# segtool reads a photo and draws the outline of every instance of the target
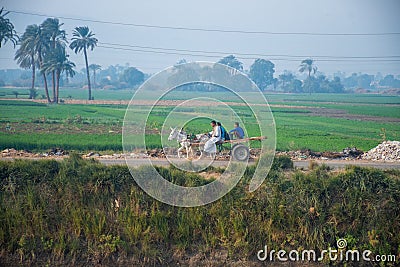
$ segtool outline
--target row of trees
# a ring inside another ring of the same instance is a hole
[[[111,65],[103,69],[101,65],[95,64],[90,64],[89,69],[91,73],[91,84],[92,88],[114,89],[118,89],[135,88],[144,82],[145,78],[149,76],[144,73],[136,68],[128,65],[124,66],[118,65]],[[81,72],[77,72],[73,79],[69,79],[68,82],[69,86],[76,87],[82,87],[83,82],[86,78],[86,69],[82,69]]]
[[[89,64],[90,81],[92,92],[92,99],[94,94],[93,89],[109,89],[113,90],[124,89],[133,89],[138,87],[149,75],[144,73],[136,68],[128,65],[111,65],[105,68],[97,64]],[[3,70],[0,70],[0,87],[9,85],[17,87],[27,87],[31,88],[32,82],[32,70],[16,69]],[[72,77],[66,77],[65,72],[61,77],[59,83],[60,87],[81,88],[88,89],[87,82],[87,76],[86,67],[80,69],[75,67],[75,75]],[[44,80],[40,72],[36,71],[35,80],[35,88],[40,87],[44,89]],[[43,90],[42,98],[45,99],[46,97]],[[51,83],[50,77],[48,77],[48,83]],[[35,89],[33,95],[37,94],[37,90]]]
[[[346,77],[344,73],[335,73],[333,79],[329,80],[324,74],[320,73],[313,59],[306,59],[301,62],[298,69],[299,73],[306,73],[306,78],[302,80],[298,79],[294,73],[285,70],[278,78],[274,78],[275,66],[272,62],[264,59],[256,59],[250,67],[248,74],[250,78],[254,81],[262,91],[269,87],[275,90],[279,90],[284,92],[299,93],[303,92],[310,93],[341,93],[345,91],[345,88],[350,89],[375,89],[400,88],[400,77],[397,78],[390,74],[383,77],[379,72],[376,76],[367,74],[360,74],[354,73]],[[231,54],[218,62],[243,71],[243,64]]]
[[[318,69],[313,59],[306,59],[300,62],[298,72],[307,74],[307,78],[303,81],[297,79],[293,73],[286,71],[277,78],[274,78],[275,66],[271,61],[263,59],[256,59],[250,67],[248,74],[249,76],[261,90],[266,90],[269,86],[276,90],[278,88],[282,91],[296,93],[306,92],[311,94],[313,92],[324,92],[337,93],[344,92],[344,88],[339,77],[336,77],[331,81],[324,75],[315,76]],[[243,64],[236,58],[232,54],[218,61],[219,63],[227,65],[238,70],[243,71]]]

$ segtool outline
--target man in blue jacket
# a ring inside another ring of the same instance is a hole
[[[243,139],[244,137],[244,130],[239,126],[239,122],[235,122],[234,125],[235,128],[229,131],[229,133],[231,137],[232,140],[233,138],[234,136],[237,139]]]

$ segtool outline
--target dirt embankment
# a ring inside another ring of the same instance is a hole
[[[368,166],[380,168],[392,168],[400,165],[400,141],[386,141],[376,147],[365,153],[355,148],[347,148],[340,152],[314,152],[309,150],[277,152],[275,156],[285,156],[289,157],[301,168],[307,168],[309,163],[314,161],[330,165],[340,168],[347,165],[353,165]],[[138,166],[148,163],[149,158],[154,165],[170,165],[162,149],[153,149],[145,152],[136,152],[128,154],[121,153],[105,154],[101,152],[90,152],[82,155],[83,158],[91,158],[96,159],[108,165],[125,164],[125,158],[133,159]],[[0,155],[0,159],[4,160],[21,158],[28,159],[62,159],[69,156],[69,152],[61,149],[53,149],[43,152],[36,153],[28,151],[10,148],[2,151]],[[230,157],[229,150],[217,155],[215,163],[217,167],[229,163]],[[255,163],[260,153],[260,149],[251,149],[249,161]],[[182,161],[186,160],[183,157]]]

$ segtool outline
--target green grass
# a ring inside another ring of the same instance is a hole
[[[87,151],[89,150],[104,151],[109,150],[118,151],[122,151],[122,144],[121,135],[113,134],[67,134],[67,135],[47,133],[43,134],[31,133],[22,133],[14,134],[0,133],[1,143],[3,148],[14,148],[20,150],[46,151],[52,148],[61,148],[67,150]]]
[[[339,104],[331,104],[327,105],[323,105],[323,107],[335,109],[345,110],[346,111],[350,114],[357,114],[373,116],[384,117],[396,118],[400,118],[400,105],[395,105],[391,106],[391,105],[386,106],[380,105],[359,105]]]
[[[310,95],[305,93],[299,94],[293,94],[271,93],[269,92],[264,94],[269,103],[311,103],[315,102],[330,103],[369,104],[399,104],[400,100],[400,96],[371,94],[323,94],[319,93]],[[129,100],[133,97],[134,90],[109,90],[93,89],[93,94],[96,100]],[[75,88],[69,88],[60,88],[60,94],[61,98],[68,99],[68,96],[72,96],[72,99],[86,99],[88,95],[87,89]],[[20,92],[22,98],[28,98],[28,88],[14,88],[0,87],[0,98],[15,98],[15,95],[11,92],[16,91]],[[168,94],[168,99],[186,99],[193,94],[193,92],[187,91],[173,91]],[[235,99],[232,95],[227,95],[226,92],[212,92],[212,95],[227,101]],[[259,100],[258,94],[246,92],[246,95],[252,97],[255,101]],[[211,92],[197,92],[199,96],[209,97]],[[144,94],[146,98],[155,96],[156,92],[149,92]],[[44,93],[43,88],[39,88],[38,91],[39,96]],[[237,98],[235,101],[239,101]]]
[[[39,103],[20,101],[0,101],[1,119],[2,122],[31,122],[38,119],[44,118],[57,123],[69,118],[73,118],[79,116],[83,118],[81,119],[102,123],[122,123],[125,112],[126,106],[122,105],[66,105],[62,104],[56,105],[50,105]]]
[[[92,94],[95,100],[105,99],[112,100],[130,100],[132,97],[133,90],[107,90],[93,89]],[[88,99],[88,93],[87,89],[75,88],[60,88],[59,95],[60,93],[60,99],[76,99]],[[15,94],[13,94],[13,91],[17,91],[21,94],[17,98],[26,99],[29,97],[29,92],[28,88],[5,88],[0,87],[0,98],[15,98]],[[42,99],[41,95],[45,95],[44,89],[39,87],[38,91],[38,95],[37,99]]]
[[[382,140],[383,128],[386,132],[386,138],[390,140],[397,140],[400,138],[398,125],[395,123],[380,123],[368,121],[356,121],[337,118],[315,117],[306,116],[295,114],[275,116],[277,128],[277,147],[282,150],[305,149],[309,148],[315,151],[340,151],[346,147],[356,147],[365,151],[377,145]]]
[[[400,212],[398,204],[400,188],[399,172],[350,167],[340,173],[334,173],[324,166],[313,166],[313,170],[308,173],[297,171],[283,171],[281,167],[290,168],[291,163],[289,159],[276,160],[266,180],[257,191],[250,193],[246,189],[256,167],[249,167],[238,185],[229,193],[218,201],[205,206],[190,208],[179,208],[166,205],[151,198],[137,186],[126,166],[107,166],[72,155],[69,159],[61,161],[40,160],[36,161],[18,160],[10,162],[0,160],[0,245],[2,263],[7,266],[26,265],[99,265],[113,266],[122,262],[130,266],[188,265],[188,258],[213,258],[218,266],[244,260],[248,264],[257,262],[256,253],[266,245],[271,249],[300,250],[313,249],[320,253],[321,249],[335,248],[338,238],[346,238],[349,249],[371,250],[373,254],[400,255]],[[209,182],[196,174],[189,174],[172,167],[157,169],[162,175],[184,186],[199,186]],[[331,265],[353,264],[340,261],[331,262],[326,258],[321,262],[324,266]],[[145,167],[133,170],[132,175],[142,175],[147,172]],[[220,252],[226,253],[226,258],[217,258]],[[210,171],[219,172],[224,170],[210,169]],[[394,262],[386,266],[397,266]]]
[[[367,94],[311,94],[313,95],[305,94],[277,94],[267,93],[266,97],[270,103],[308,103],[310,104],[319,102],[320,103],[333,103],[364,104],[400,104],[400,97],[398,96],[387,95]]]
[[[285,105],[289,107],[273,107],[272,111],[276,122],[277,138],[277,150],[286,150],[309,149],[316,151],[340,151],[344,148],[354,146],[365,151],[375,146],[383,140],[383,133],[388,140],[399,140],[398,122],[379,122],[360,119],[333,118],[311,114],[308,107],[322,107],[341,110],[357,115],[379,116],[383,118],[400,118],[400,98],[395,96],[368,95],[322,94],[309,95],[305,94],[296,95],[288,94],[268,94],[267,98],[276,105]],[[33,102],[2,100],[0,104],[1,117],[0,122],[0,149],[12,147],[19,149],[38,150],[45,150],[56,146],[66,149],[83,151],[92,150],[111,150],[122,151],[120,132],[126,108],[124,105],[80,105],[68,104],[50,105]],[[150,129],[161,129],[164,119],[174,107],[156,107],[152,112],[147,125]],[[232,106],[244,121],[250,136],[259,136],[259,131],[249,110],[242,106]],[[202,133],[209,130],[208,118],[191,122],[184,127],[190,133]],[[187,115],[198,115],[202,108],[205,113],[210,113],[207,107],[193,109],[189,107],[182,111],[182,116],[173,119],[173,123],[179,126]],[[128,99],[132,95],[132,91],[101,91],[106,99],[114,99],[118,96],[123,96]],[[221,97],[229,101],[237,101],[237,99],[223,92],[209,93],[204,93],[195,96]],[[165,99],[186,99],[191,96],[192,92],[174,92],[166,95]],[[147,144],[152,148],[160,146],[160,138],[153,134],[147,137]],[[146,119],[140,112],[140,107],[132,107],[136,119]],[[216,119],[229,116],[214,108],[213,113]],[[51,129],[66,128],[65,133],[59,130],[54,133]],[[9,123],[14,129],[10,132],[5,129]],[[67,93],[81,89],[63,89]],[[153,93],[149,92],[145,97],[149,98]],[[289,108],[292,104],[301,108]],[[228,130],[232,125],[224,125]],[[47,130],[36,130],[43,127]]]

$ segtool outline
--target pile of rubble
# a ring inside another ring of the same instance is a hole
[[[335,159],[342,160],[346,160],[359,159],[363,153],[364,152],[360,150],[355,147],[351,148],[347,147],[349,148],[344,148],[342,152],[316,152],[312,151],[309,149],[294,151],[289,151],[277,152],[276,155],[279,156],[287,156],[291,158],[293,160],[307,160],[311,159],[330,160]]]
[[[31,153],[28,152],[23,150],[17,150],[13,148],[7,149],[9,148],[5,149],[1,152],[1,157],[29,157]]]
[[[41,154],[41,156],[47,157],[52,156],[64,156],[69,155],[69,152],[63,149],[59,148],[52,148],[52,149],[46,152]]]
[[[67,156],[68,152],[62,149],[56,148],[54,148],[46,152],[40,153],[36,153],[26,150],[17,150],[13,148],[6,148],[8,149],[4,149],[1,153],[1,157],[12,157],[10,158],[19,157],[31,158],[52,157],[60,157]]]
[[[103,159],[116,159],[135,158],[147,158],[151,157],[147,154],[145,153],[131,153],[127,154],[123,153],[119,153],[107,154],[103,155],[97,152],[90,152],[81,156],[84,158],[88,158]]]
[[[368,160],[379,161],[400,161],[400,141],[385,141],[374,148],[370,150],[362,155],[362,159]]]

